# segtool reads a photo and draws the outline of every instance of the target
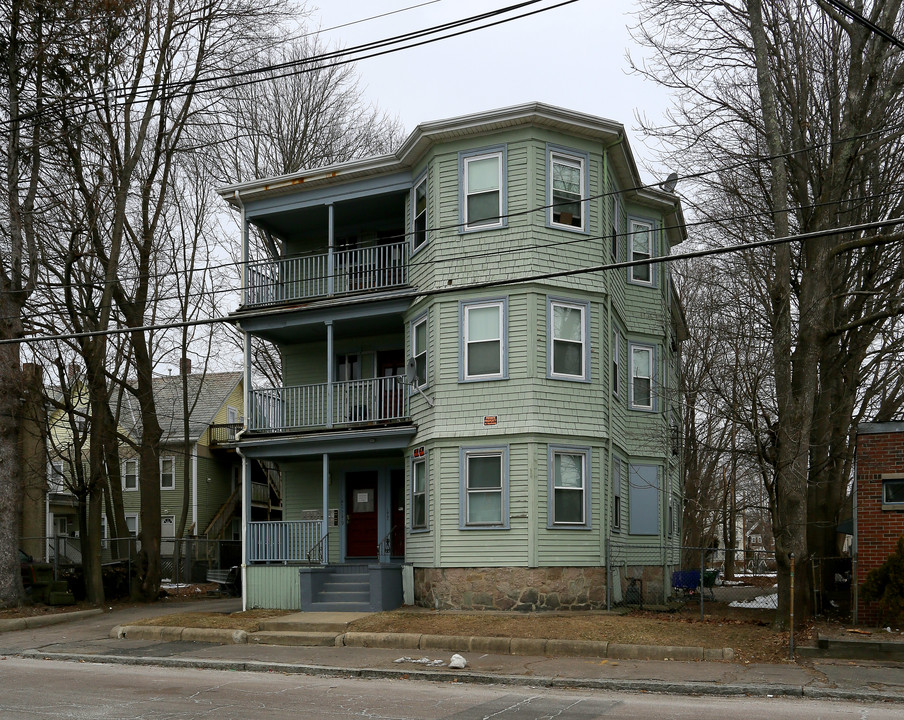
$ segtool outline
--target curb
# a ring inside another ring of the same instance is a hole
[[[22,658],[60,661],[225,671],[301,674],[313,676],[370,679],[415,680],[426,681],[556,688],[567,689],[581,688],[620,692],[644,692],[649,693],[717,696],[788,697],[803,697],[811,699],[904,703],[904,693],[885,693],[877,691],[835,689],[793,685],[716,685],[712,683],[676,682],[649,680],[603,679],[581,679],[554,677],[497,675],[464,671],[454,672],[447,669],[427,670],[407,670],[351,668],[248,661],[235,661],[58,653],[51,653],[29,650],[17,654]]]
[[[162,641],[204,642],[224,645],[239,644],[247,644],[249,635],[246,631],[226,629],[159,626],[118,626],[111,628],[109,637],[117,639],[132,639]]]
[[[734,657],[733,648],[708,649],[700,647],[637,645],[619,644],[601,641],[463,636],[453,636],[407,633],[348,632],[343,634],[316,632],[284,632],[262,631],[249,633],[241,630],[190,628],[142,625],[126,625],[112,627],[109,637],[162,641],[194,641],[221,644],[245,644],[249,643],[294,646],[342,646],[368,648],[428,650],[449,650],[457,652],[475,652],[508,655],[534,655],[644,660],[690,660],[731,661]]]
[[[646,660],[734,660],[733,648],[715,648],[616,644],[605,641],[488,637],[480,637],[358,632],[349,632],[337,637],[336,643],[351,647],[432,650],[439,649],[461,652],[477,652],[510,655],[535,655]]]
[[[0,620],[0,633],[4,632],[36,628],[50,626],[64,623],[96,615],[103,614],[103,610],[99,608],[84,610],[41,616],[35,616]]]

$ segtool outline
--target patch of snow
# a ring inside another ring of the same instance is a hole
[[[445,662],[438,659],[432,660],[426,657],[422,657],[418,659],[411,658],[411,657],[406,656],[394,660],[394,663],[411,663],[420,664],[428,666],[444,666]]]
[[[778,605],[778,594],[769,594],[771,595],[760,596],[744,601],[734,601],[729,604],[730,607],[739,608],[768,609],[777,609]]]

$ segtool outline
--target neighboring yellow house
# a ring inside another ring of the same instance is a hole
[[[188,373],[188,439],[191,451],[187,457],[184,451],[185,442],[182,379],[180,375],[155,378],[154,391],[158,420],[162,430],[159,469],[161,500],[162,553],[166,572],[166,559],[173,554],[173,542],[185,499],[184,485],[188,484],[188,513],[184,537],[217,540],[239,540],[241,465],[235,449],[235,439],[243,425],[243,374],[239,372],[194,374]],[[82,440],[88,428],[87,395],[76,381],[71,392],[76,418],[72,423],[64,411],[55,406],[49,413],[49,451],[46,535],[57,539],[48,543],[48,554],[52,556],[54,548],[69,561],[80,562],[77,503],[71,488],[80,461],[87,468],[87,442]],[[138,533],[141,498],[139,486],[139,461],[131,445],[123,440],[120,447],[123,502],[127,525],[132,536]],[[280,518],[281,512],[279,472],[257,465],[253,470],[256,491],[252,497],[253,513],[263,519]],[[136,441],[141,437],[140,413],[134,399],[126,394],[118,413],[120,432]],[[221,558],[220,562],[231,564],[239,561],[239,551],[236,543],[234,557]],[[105,516],[102,529],[105,539],[108,534]]]

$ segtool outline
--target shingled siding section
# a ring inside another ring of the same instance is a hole
[[[881,565],[895,549],[898,540],[904,533],[904,507],[896,510],[883,507],[883,481],[894,478],[904,478],[904,423],[868,423],[859,426],[857,440],[857,526],[856,530],[857,556],[857,584],[862,585],[869,571]],[[878,604],[859,601],[857,609],[857,622],[865,624],[875,624],[881,620]]]

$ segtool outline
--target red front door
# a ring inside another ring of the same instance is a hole
[[[378,531],[378,490],[377,471],[346,473],[346,504],[347,516],[346,539],[346,556],[350,558],[377,557]]]

